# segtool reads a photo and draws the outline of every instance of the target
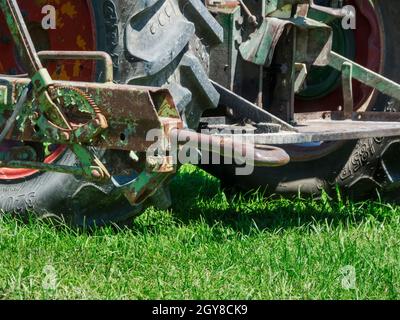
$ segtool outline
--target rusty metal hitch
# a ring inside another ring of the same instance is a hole
[[[254,144],[243,142],[243,138],[238,140],[230,137],[216,136],[209,134],[202,134],[186,129],[180,129],[176,127],[172,127],[167,130],[166,137],[170,142],[175,141],[178,147],[184,145],[189,141],[200,148],[201,150],[214,153],[224,157],[232,158],[253,166],[260,167],[276,167],[283,166],[289,163],[290,159],[289,155],[282,149],[278,147],[265,146],[255,146]],[[124,195],[133,207],[139,205],[156,192],[160,186],[172,176],[176,171],[176,165],[172,161],[172,156],[151,157],[147,156],[146,163],[155,161],[143,171],[130,179],[129,181],[120,182],[116,176],[111,177],[112,182]]]
[[[257,167],[277,167],[287,165],[290,161],[290,156],[282,149],[277,147],[267,146],[256,146],[255,144],[247,142],[243,135],[234,135],[230,137],[219,136],[210,134],[204,134],[185,129],[172,129],[170,132],[170,138],[180,144],[184,144],[189,140],[196,145],[198,145],[201,150],[218,154],[221,156],[234,159],[240,159]]]

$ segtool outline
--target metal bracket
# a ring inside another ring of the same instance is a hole
[[[353,94],[352,81],[353,67],[351,63],[345,62],[342,66],[342,86],[344,105],[344,117],[347,119],[351,119],[354,107],[354,101]]]
[[[400,84],[397,83],[385,77],[362,66],[332,51],[329,55],[329,65],[338,71],[342,71],[342,68],[345,63],[352,66],[352,78],[359,81],[364,84],[370,87],[374,88],[382,93],[387,95],[400,101]]]

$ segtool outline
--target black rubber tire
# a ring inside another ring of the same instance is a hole
[[[189,127],[196,128],[203,110],[216,107],[219,97],[208,79],[208,53],[206,49],[222,40],[222,30],[205,8],[200,0],[181,1],[175,0],[91,0],[97,31],[98,50],[106,51],[112,56],[114,63],[115,78],[118,83],[139,84],[169,87],[176,104],[186,120]],[[121,193],[111,183],[99,185],[84,181],[78,177],[64,174],[43,173],[20,181],[0,181],[0,209],[4,212],[17,214],[23,216],[30,212],[42,216],[61,217],[71,224],[88,226],[122,222],[142,212],[145,205],[132,207]],[[152,198],[156,200],[155,204],[162,207],[169,204],[167,190],[161,189]],[[70,152],[66,152],[58,162],[65,165],[74,165],[77,158]],[[127,153],[118,153],[102,152],[101,158],[106,161],[111,156],[117,156],[122,161],[127,161]],[[112,166],[112,161],[108,161],[107,165]]]
[[[392,173],[389,177],[386,169],[382,167],[382,159],[387,152],[388,146],[399,139],[389,139],[375,138],[356,141],[349,141],[340,145],[335,151],[319,159],[311,161],[293,162],[281,168],[255,168],[253,174],[246,176],[235,176],[235,166],[205,166],[206,170],[221,179],[223,185],[228,191],[260,189],[268,194],[293,195],[319,195],[323,189],[328,192],[334,193],[337,185],[343,193],[357,199],[361,199],[372,196],[377,195],[376,189],[383,193],[385,188],[393,184],[397,172]],[[400,3],[395,1],[378,1],[374,2],[383,23],[382,35],[385,37],[384,60],[383,74],[394,81],[400,82],[400,22],[398,18],[400,13]],[[386,96],[379,95],[374,105],[368,108],[377,111],[389,111],[396,110],[398,102],[394,102]],[[400,151],[398,143],[396,147]]]

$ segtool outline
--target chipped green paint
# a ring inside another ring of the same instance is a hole
[[[167,173],[150,173],[146,171],[142,171],[138,176],[132,183],[128,185],[123,187],[123,191],[126,197],[131,204],[132,205],[137,205],[141,203],[157,191],[160,187],[171,175]]]
[[[76,106],[78,110],[83,113],[86,113],[93,116],[95,115],[95,111],[88,101],[86,97],[76,91],[71,88],[57,88],[53,97],[54,102],[58,105],[64,107],[64,109],[69,108],[71,109]]]
[[[357,80],[364,84],[400,101],[400,84],[386,78],[381,75],[366,68],[332,51],[329,56],[330,60],[329,65],[338,71],[342,71],[343,64],[347,63],[351,65],[353,71],[352,78]]]

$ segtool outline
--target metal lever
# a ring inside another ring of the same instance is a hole
[[[351,17],[349,16],[353,13],[352,12],[344,8],[335,8],[327,7],[315,4],[314,0],[309,0],[310,4],[310,8],[316,10],[330,15],[336,17],[340,18],[347,17]]]

